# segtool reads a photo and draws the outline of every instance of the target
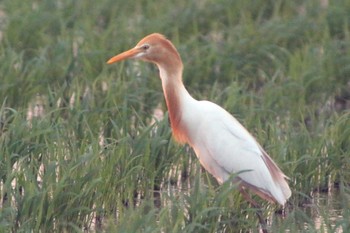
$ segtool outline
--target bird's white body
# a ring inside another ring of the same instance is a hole
[[[221,184],[229,179],[233,173],[237,175],[235,182],[241,182],[242,184],[260,192],[264,198],[275,200],[282,205],[286,202],[285,196],[290,195],[289,187],[283,178],[284,183],[281,187],[280,180],[275,181],[267,166],[275,166],[276,172],[283,174],[249,132],[230,114],[224,109],[218,105],[209,101],[201,101],[195,100],[186,90],[183,85],[179,90],[180,103],[181,109],[181,119],[180,128],[185,129],[187,138],[186,141],[194,150],[202,166],[218,180]],[[160,72],[163,86],[167,85],[168,80],[164,80],[166,76],[161,67]],[[266,198],[270,196],[274,198]]]
[[[187,91],[182,82],[182,62],[180,57],[172,43],[163,36],[155,33],[148,36],[141,40],[134,48],[116,56],[110,59],[108,63],[116,62],[128,58],[136,58],[151,62],[158,66],[164,94],[168,108],[171,125],[175,139],[182,143],[188,143],[194,150],[200,162],[204,168],[216,178],[219,183],[226,182],[233,174],[237,174],[232,182],[238,183],[241,188],[249,188],[264,199],[271,201],[278,201],[282,206],[291,195],[290,189],[285,179],[287,178],[269,156],[251,135],[234,117],[221,107],[209,101],[199,101],[194,99]]]
[[[206,101],[198,101],[196,109],[198,109],[198,118],[195,120],[198,124],[192,136],[193,140],[189,142],[195,151],[202,165],[217,179],[220,184],[228,180],[232,174],[237,174],[237,180],[249,187],[260,191],[268,196],[272,196],[279,203],[283,205],[286,200],[284,190],[289,190],[288,186],[282,187],[279,183],[274,181],[269,171],[266,162],[271,158],[266,158],[266,154],[255,140],[241,124],[237,120],[216,104]],[[212,134],[219,130],[221,134]]]

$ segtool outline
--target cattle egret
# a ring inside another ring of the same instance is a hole
[[[286,181],[287,177],[248,131],[230,114],[225,110],[216,104],[208,101],[198,101],[191,96],[186,89],[182,81],[183,64],[179,54],[173,44],[161,34],[154,33],[145,37],[133,48],[111,58],[107,63],[109,64],[127,59],[138,59],[153,63],[158,67],[163,90],[169,114],[170,122],[174,138],[181,143],[187,143],[192,147],[202,166],[217,179],[220,184],[230,179],[232,174],[237,174],[232,181],[238,185],[241,192],[246,198],[245,188],[249,189],[264,199],[284,205],[291,195],[291,191]]]

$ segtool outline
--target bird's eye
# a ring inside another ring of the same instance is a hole
[[[144,50],[148,50],[150,46],[148,44],[144,44],[144,46],[143,44],[141,48]]]

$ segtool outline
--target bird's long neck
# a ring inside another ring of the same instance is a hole
[[[188,142],[187,134],[186,129],[186,125],[182,121],[183,112],[186,108],[185,104],[186,105],[193,99],[187,91],[183,84],[182,79],[182,72],[183,66],[180,58],[172,61],[173,65],[165,64],[157,64],[160,72],[160,76],[162,81],[162,85],[165,98],[169,114],[170,121],[174,136],[177,141],[181,143],[185,143]]]

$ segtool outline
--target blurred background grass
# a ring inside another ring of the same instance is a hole
[[[1,191],[0,231],[5,232],[69,232],[96,231],[119,232],[258,232],[255,214],[232,187],[226,186],[219,187],[212,177],[202,170],[192,151],[173,142],[166,117],[151,126],[154,109],[166,111],[157,71],[152,65],[131,61],[111,66],[104,64],[108,58],[135,45],[142,37],[153,32],[165,34],[177,47],[185,64],[184,81],[189,91],[198,99],[208,99],[219,104],[235,115],[257,138],[289,177],[293,194],[284,211],[286,216],[274,214],[277,207],[257,199],[263,206],[272,232],[296,231],[331,232],[350,229],[350,154],[350,2],[345,0],[275,1],[168,1],[62,0],[22,1],[15,0],[2,0],[0,4],[0,167]]]

